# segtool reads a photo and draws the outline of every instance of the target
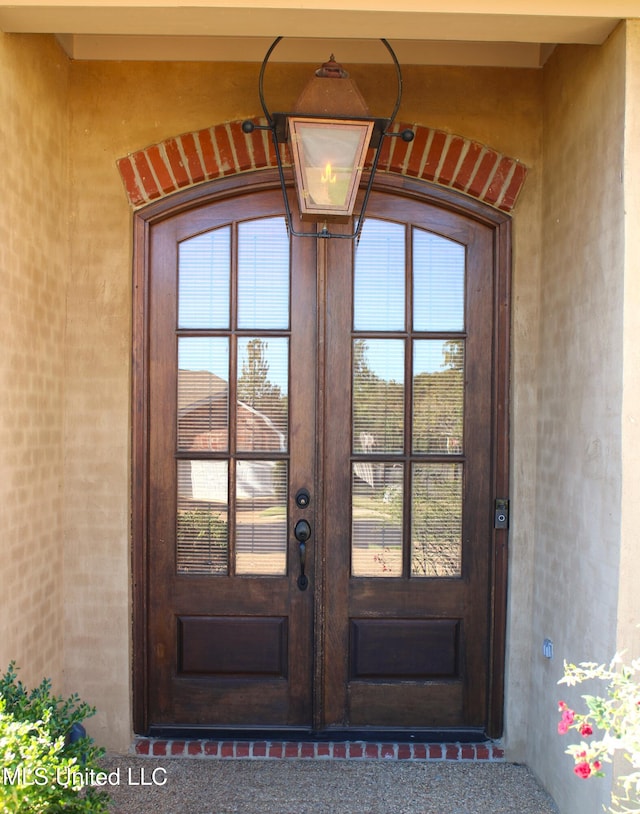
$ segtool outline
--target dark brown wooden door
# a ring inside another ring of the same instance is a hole
[[[139,350],[145,361],[137,367],[140,420],[137,529],[136,726],[139,731],[187,728],[323,731],[381,729],[496,729],[501,701],[500,643],[501,615],[493,516],[500,459],[505,461],[505,298],[497,273],[495,228],[489,223],[393,192],[375,192],[360,242],[287,238],[279,191],[273,189],[190,206],[147,225]]]
[[[328,246],[326,372],[333,393],[345,395],[324,400],[325,449],[324,535],[326,540],[326,603],[329,633],[326,639],[324,700],[326,724],[339,727],[485,728],[487,721],[491,586],[493,386],[492,382],[493,300],[493,230],[464,217],[402,199],[378,195],[371,203],[361,241],[353,256],[337,243]]]

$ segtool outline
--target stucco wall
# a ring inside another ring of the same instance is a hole
[[[20,677],[30,685],[49,675],[60,690],[63,664],[63,597],[62,576],[64,536],[62,518],[63,471],[63,404],[65,296],[68,263],[67,238],[67,91],[68,63],[51,38],[0,35],[0,108],[3,118],[0,133],[0,154],[2,158],[2,192],[0,196],[0,394],[0,522],[2,545],[0,581],[0,670],[14,658],[20,668]]]
[[[556,736],[558,698],[578,705],[580,692],[555,686],[563,671],[563,661],[608,661],[616,649],[619,564],[620,559],[622,342],[624,243],[623,154],[625,55],[625,31],[621,26],[603,47],[558,47],[544,70],[544,162],[541,287],[538,375],[535,565],[533,575],[533,611],[530,624],[531,650],[531,685],[526,703],[530,715],[526,759],[556,799],[563,814],[597,814],[607,800],[609,781],[585,782],[572,774],[572,759],[562,753],[569,739]],[[554,660],[544,660],[541,649],[544,636],[554,640]]]

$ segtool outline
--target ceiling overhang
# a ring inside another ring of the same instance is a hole
[[[559,43],[602,44],[621,19],[640,16],[639,0],[622,0],[610,3],[569,0],[488,0],[481,5],[475,0],[451,0],[447,4],[430,0],[397,0],[390,11],[388,0],[327,0],[241,0],[232,4],[227,0],[188,0],[188,5],[178,0],[136,0],[135,5],[117,0],[36,0],[16,0],[8,4],[0,1],[0,30],[16,33],[55,33],[70,57],[77,59],[178,59],[216,61],[261,61],[267,46],[276,35],[299,41],[277,54],[280,61],[318,61],[306,43],[310,35],[319,41],[351,40],[349,61],[381,61],[373,41],[383,37],[393,42],[400,61],[405,64],[467,64],[536,67],[542,64],[552,45]],[[326,47],[320,47],[324,59]]]

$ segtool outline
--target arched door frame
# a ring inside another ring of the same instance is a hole
[[[266,169],[222,178],[194,185],[142,207],[134,213],[133,350],[132,382],[133,404],[132,429],[132,511],[133,633],[133,716],[135,732],[145,731],[147,668],[145,656],[148,606],[146,577],[148,558],[145,509],[147,505],[147,477],[148,473],[147,424],[148,339],[147,335],[149,240],[150,229],[156,223],[217,200],[248,195],[258,191],[278,188],[279,180],[276,170]],[[373,189],[425,202],[478,221],[492,229],[494,236],[494,389],[491,415],[494,450],[492,466],[492,491],[495,496],[509,498],[509,355],[511,236],[511,217],[503,211],[452,189],[399,174],[379,173]],[[491,595],[493,599],[491,622],[487,734],[495,738],[502,735],[503,722],[508,560],[508,533],[506,529],[494,529],[491,556]]]

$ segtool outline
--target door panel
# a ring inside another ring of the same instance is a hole
[[[483,727],[487,721],[492,483],[491,477],[492,337],[493,295],[492,230],[468,219],[375,195],[354,257],[339,243],[330,244],[327,279],[327,373],[334,391],[352,395],[325,401],[325,532],[327,544],[327,626],[324,699],[327,725],[335,727]],[[359,281],[359,276],[381,286],[378,298]],[[389,299],[384,280],[387,267],[394,282],[394,296]],[[401,280],[397,257],[404,257]]]
[[[276,188],[174,209],[151,224],[144,254],[144,322],[138,324],[142,374],[137,378],[138,467],[136,471],[136,631],[136,729],[149,732],[170,728],[303,729],[310,732],[375,728],[496,730],[490,719],[490,699],[500,705],[500,653],[492,641],[504,586],[496,584],[498,562],[491,516],[497,483],[506,483],[506,424],[506,303],[504,279],[497,277],[495,224],[397,193],[374,191],[360,242],[287,238],[280,192]]]
[[[244,201],[217,204],[169,220],[153,230],[151,244],[149,397],[151,412],[149,427],[149,725],[306,725],[311,717],[312,595],[297,588],[298,555],[288,544],[290,524],[300,512],[288,495],[304,486],[313,491],[315,436],[315,319],[315,263],[312,243],[290,246],[277,195],[263,194]],[[312,525],[314,508],[311,503],[305,513]],[[311,561],[306,573],[314,575]]]

